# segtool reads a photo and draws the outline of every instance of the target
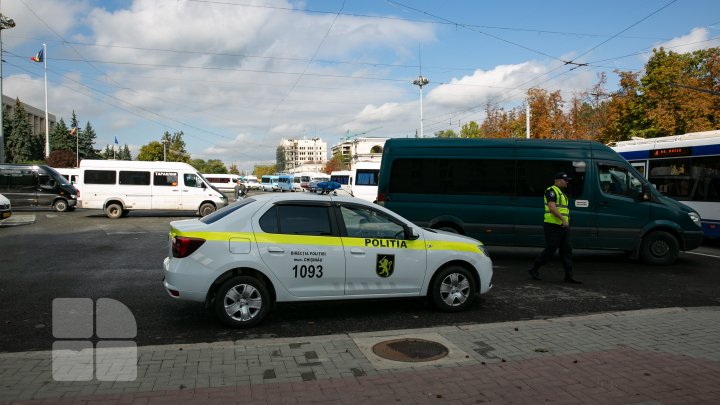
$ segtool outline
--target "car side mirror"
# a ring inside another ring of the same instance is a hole
[[[419,234],[414,233],[414,229],[406,225],[404,225],[404,239],[409,240],[416,240],[419,238]]]
[[[207,187],[207,185],[203,182],[201,182],[201,187],[204,189],[208,188]]]

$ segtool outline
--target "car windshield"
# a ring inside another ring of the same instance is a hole
[[[202,222],[206,224],[211,224],[223,218],[239,209],[252,203],[257,200],[250,198],[245,198],[247,199],[239,200],[232,204],[226,206],[214,212],[199,219]]]

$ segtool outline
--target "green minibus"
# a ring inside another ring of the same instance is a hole
[[[543,196],[545,189],[553,184],[553,174],[562,171],[573,177],[566,192],[570,200],[570,217],[572,242],[574,248],[623,250],[651,264],[669,264],[675,261],[680,251],[692,250],[701,245],[703,238],[699,215],[691,208],[660,193],[622,157],[605,145],[593,141],[528,139],[499,139],[395,138],[387,141],[384,148],[378,187],[378,203],[421,226],[468,235],[490,245],[540,247],[544,245],[542,225],[544,212]]]

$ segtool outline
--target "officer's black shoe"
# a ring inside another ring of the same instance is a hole
[[[538,270],[533,269],[529,269],[528,271],[533,280],[542,280],[542,278],[541,278]]]
[[[582,281],[576,280],[571,277],[566,277],[564,280],[564,282],[568,283],[577,284],[582,284]]]

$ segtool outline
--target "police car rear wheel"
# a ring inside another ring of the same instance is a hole
[[[264,283],[254,277],[246,276],[237,276],[226,281],[220,288],[217,293],[215,301],[215,309],[217,315],[223,323],[229,326],[239,328],[251,327],[260,323],[269,311],[271,305],[269,293]]]
[[[473,287],[473,280],[469,271],[464,268],[456,266],[451,266],[441,271],[434,280],[432,287],[432,298],[435,305],[438,309],[448,312],[457,312],[465,309],[474,301],[475,295],[475,291]]]

